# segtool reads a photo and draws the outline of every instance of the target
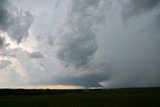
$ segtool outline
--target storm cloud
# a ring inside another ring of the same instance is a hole
[[[11,24],[9,17],[10,19],[10,15],[8,11],[7,10],[8,4],[8,0],[0,0],[0,29],[2,30],[6,30],[9,26],[10,22]]]
[[[13,19],[13,24],[11,24],[7,31],[9,33],[10,37],[17,41],[17,43],[19,43],[23,41],[24,38],[25,40],[28,36],[29,29],[32,23],[33,19],[32,14],[28,11],[25,12],[13,17],[14,21]]]
[[[159,4],[160,0],[139,0],[141,1],[137,0],[128,0],[130,1],[126,1],[128,2],[123,4],[125,4],[122,10],[122,14],[125,21],[126,20],[132,17],[133,16],[138,16],[144,13],[148,12],[152,10],[158,6],[159,6]]]
[[[98,74],[90,73],[92,74],[87,74],[79,76],[72,77],[68,78],[64,78],[58,79],[60,80],[56,82],[59,84],[72,85],[70,84],[78,86],[77,85],[83,86],[87,88],[88,86],[88,88],[93,87],[104,87],[99,83],[105,80],[111,79],[109,78],[111,77],[106,77],[106,76],[102,74]]]
[[[102,24],[103,20],[104,22],[107,15],[107,12],[110,7],[110,2],[108,1],[98,0],[100,1],[94,0],[80,0],[74,1],[76,0],[70,0],[67,14],[67,19],[66,17],[65,23],[57,27],[57,29],[56,29],[59,36],[58,40],[57,38],[58,43],[57,47],[58,47],[56,51],[57,51],[57,57],[64,62],[66,66],[67,66],[71,65],[76,67],[77,68],[83,67],[87,65],[90,61],[92,58],[98,47],[97,41],[96,38],[96,28],[93,27],[95,27]],[[101,13],[98,12],[101,11]]]
[[[28,32],[33,20],[32,14],[28,11],[22,12],[24,11],[18,12],[20,11],[15,10],[15,12],[11,11],[12,8],[10,8],[11,6],[11,2],[8,0],[1,0],[0,3],[1,1],[0,8],[0,30],[3,32],[5,32],[13,39],[18,43],[22,42],[22,40],[26,38],[28,36]]]
[[[4,37],[0,35],[0,49],[4,48],[6,46],[5,39]]]
[[[110,88],[135,87],[155,87],[160,86],[160,47],[159,49],[160,43],[160,0],[60,0],[21,0],[16,1],[0,0],[0,47],[0,87],[26,86],[34,85],[32,86],[41,85],[56,85],[81,86],[85,88],[99,87]],[[124,29],[124,22],[127,26]]]

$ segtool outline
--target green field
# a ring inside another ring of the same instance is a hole
[[[27,90],[17,89],[13,90],[3,89],[0,90],[0,107],[160,107],[160,88],[133,88],[131,89],[120,89],[100,90],[102,89],[96,90]]]

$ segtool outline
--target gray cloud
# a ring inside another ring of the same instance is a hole
[[[9,17],[10,15],[8,11],[7,10],[8,5],[7,7],[8,3],[8,0],[0,0],[0,28],[1,30],[5,30],[9,27],[10,21]]]
[[[34,52],[29,54],[31,58],[43,58],[44,57],[42,53],[38,52]]]
[[[107,13],[111,6],[111,1],[97,0],[69,0],[69,4],[68,9],[66,16],[64,20],[59,21],[63,23],[55,27],[53,33],[49,31],[51,22],[47,16],[42,20],[43,14],[39,16],[36,28],[38,27],[38,30],[36,30],[35,35],[40,35],[35,39],[39,40],[37,42],[40,46],[41,52],[45,53],[45,57],[42,61],[37,60],[31,61],[34,59],[29,59],[31,62],[25,60],[24,56],[20,57],[22,55],[17,55],[17,56],[24,67],[28,71],[27,75],[28,74],[31,78],[32,83],[37,82],[34,84],[43,83],[44,80],[48,84],[64,84],[79,85],[83,85],[87,87],[90,86],[96,87],[101,86],[99,83],[105,80],[108,80],[111,75],[108,72],[108,63],[101,64],[103,63],[101,61],[97,62],[93,60],[95,56],[94,56],[98,49],[97,37],[98,35],[96,33],[97,31],[105,21],[108,14]],[[62,72],[57,75],[59,76],[50,75],[48,74],[53,74],[58,72]],[[78,69],[80,74],[74,73]],[[59,61],[63,62],[65,66],[61,63],[59,65]],[[35,78],[35,75],[39,75],[37,78]],[[49,22],[46,27],[42,26],[47,24]],[[35,65],[31,66],[30,62]],[[41,82],[37,81],[42,78]],[[54,57],[55,53],[57,55]],[[45,10],[48,11],[48,8]],[[64,8],[62,12],[64,12]],[[50,78],[46,77],[50,76]],[[48,16],[51,17],[52,15]],[[21,52],[16,52],[19,53]]]
[[[58,80],[57,84],[73,85],[78,85],[86,87],[102,87],[101,83],[100,85],[99,83],[106,80],[110,79],[110,77],[105,77],[107,76],[101,73],[99,74],[90,73],[92,74],[86,74],[84,75],[71,77],[67,78],[65,77]]]
[[[6,42],[6,38],[2,35],[0,33],[0,48],[1,50],[0,51],[5,51],[5,49],[11,44],[7,43]]]
[[[23,41],[23,38],[24,40],[27,36],[28,38],[28,32],[31,25],[33,21],[33,17],[31,13],[29,11],[25,11],[27,12],[19,14],[13,18],[15,19],[12,25],[10,25],[9,29],[8,27],[8,32],[10,37],[17,41],[17,43],[19,43]]]
[[[59,30],[57,32],[59,36],[58,41],[57,57],[61,60],[67,65],[65,66],[71,65],[76,67],[77,68],[83,67],[85,66],[91,61],[92,57],[97,50],[98,48],[97,40],[96,39],[96,35],[94,27],[102,23],[104,20],[109,7],[110,7],[110,3],[109,1],[97,0],[74,0],[70,0],[69,4],[69,8],[68,10],[66,23],[62,25],[58,26],[57,30]],[[100,9],[101,13],[99,11]]]
[[[4,69],[5,68],[11,64],[11,61],[9,60],[0,60],[0,69]]]
[[[17,41],[17,43],[19,43],[28,36],[28,31],[32,23],[33,19],[32,15],[31,13],[27,11],[25,12],[21,11],[21,14],[20,12],[16,12],[14,13],[9,10],[11,5],[11,3],[7,0],[1,0],[0,3],[1,1],[0,8],[0,30],[5,32],[8,33],[11,38]]]
[[[112,77],[112,73],[110,72],[111,68],[110,68],[111,66],[109,61],[107,57],[106,57],[101,60],[100,58],[98,59],[93,60],[89,63],[87,67],[83,68],[75,69],[64,68],[64,69],[58,72],[62,72],[58,74],[61,74],[59,75],[54,75],[45,79],[44,79],[37,81],[32,82],[33,84],[46,85],[54,85],[58,84],[69,85],[83,86],[87,88],[94,87],[103,87],[103,85],[101,85],[101,82],[105,81],[109,81]],[[40,81],[42,82],[39,82]]]
[[[5,39],[5,38],[0,35],[0,49],[4,48],[6,46]]]
[[[54,44],[54,39],[51,33],[46,33],[48,32],[44,33],[43,33],[36,37],[38,38],[35,38],[39,41],[45,42],[47,44],[51,46]]]
[[[81,33],[77,32],[80,34],[77,35],[76,33],[76,35],[80,37],[70,37],[66,38],[64,42],[63,40],[63,45],[62,49],[59,50],[57,54],[58,58],[65,62],[66,62],[67,65],[72,65],[78,68],[81,67],[85,66],[90,61],[92,57],[92,56],[97,49],[96,38],[95,40],[95,35],[89,31],[87,32],[89,33],[85,32]],[[74,34],[72,35],[74,36]],[[83,36],[80,36],[81,35]]]
[[[138,30],[140,31],[136,34],[139,35],[143,35],[140,33],[144,33],[145,32],[149,34],[159,35],[158,32],[159,34],[160,26],[160,0],[128,0],[130,1],[126,1],[122,2],[123,5],[121,13],[122,15],[123,22],[126,24],[127,21],[133,17],[136,17],[140,19],[139,16],[145,15],[146,15],[146,18],[147,17],[152,19],[149,20],[150,24],[151,25],[147,25],[145,28]],[[146,14],[148,13],[149,14],[151,15],[147,15]],[[137,20],[138,22],[138,19]]]
[[[160,11],[159,13],[156,17],[154,21],[155,29],[158,29],[155,31],[159,31],[160,29]]]
[[[125,5],[124,5],[122,10],[123,20],[126,20],[133,16],[137,16],[152,10],[153,9],[157,6],[159,5],[160,0],[129,0],[127,4],[126,2]]]
[[[101,59],[99,63],[98,59],[97,61],[93,61],[93,59],[90,63],[89,66],[84,69],[82,69],[81,73],[76,75],[76,74],[68,76],[57,78],[59,79],[55,79],[55,84],[61,84],[76,85],[80,85],[86,87],[103,87],[103,85],[101,85],[101,82],[110,80],[112,77],[112,75],[110,71],[110,66],[111,66],[109,62],[108,63],[108,58],[104,58],[102,61]]]
[[[99,87],[103,86],[108,88],[123,87],[143,87],[160,86],[160,57],[160,38],[159,34],[160,22],[159,0],[122,0],[125,5],[120,5],[118,0],[70,0],[62,1],[57,0],[60,4],[56,4],[55,9],[53,6],[55,2],[52,0],[43,1],[45,0],[34,1],[30,0],[21,0],[19,7],[20,10],[29,10],[28,14],[23,11],[17,14],[17,12],[10,11],[10,7],[5,8],[11,4],[4,1],[2,8],[0,7],[4,16],[0,22],[0,27],[2,34],[4,31],[7,35],[5,38],[0,36],[0,57],[3,59],[7,59],[11,61],[12,65],[3,64],[4,62],[0,64],[3,69],[1,70],[14,71],[12,72],[1,72],[0,78],[0,85],[3,86],[1,83],[11,83],[11,87],[14,80],[15,86],[19,83],[35,85],[53,85],[57,84],[80,85],[87,87]],[[3,49],[8,41],[8,36],[11,37],[11,41],[21,42],[28,36],[28,32],[34,18],[34,22],[29,33],[33,34],[23,43],[17,45],[13,42],[13,47],[8,46],[7,48]],[[129,18],[128,26],[123,30],[121,16],[123,16],[123,21],[127,22]],[[35,52],[30,53],[31,50],[35,50]],[[12,23],[9,22],[13,19]]]

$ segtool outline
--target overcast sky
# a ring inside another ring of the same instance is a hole
[[[31,87],[43,86],[43,88],[49,86],[55,88],[52,86],[57,86],[69,88],[87,88],[98,87],[111,88],[134,87],[155,87],[160,86],[160,9],[160,0],[0,0],[0,88],[25,87],[33,86]]]

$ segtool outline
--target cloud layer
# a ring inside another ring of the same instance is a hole
[[[160,48],[159,50],[160,42],[159,32],[160,24],[160,0],[80,0],[68,0],[64,1],[54,0],[34,0],[36,1],[28,0],[22,0],[18,2],[9,0],[0,0],[0,79],[0,87],[23,87],[34,85],[69,85],[80,86],[88,88],[95,87],[115,88],[126,87],[143,87],[160,86],[159,72],[160,68],[160,63],[159,59],[160,55]],[[124,23],[126,24],[124,29]]]
[[[138,16],[144,13],[148,12],[152,10],[158,6],[159,6],[159,4],[160,0],[143,0],[139,1],[135,0],[129,0],[128,3],[123,3],[125,4],[123,9],[122,12],[122,13],[124,20],[126,20],[133,16]]]
[[[0,3],[1,1],[0,10],[0,29],[3,33],[4,32],[8,33],[10,37],[16,41],[18,43],[22,42],[23,38],[24,40],[28,35],[28,31],[31,25],[32,24],[33,18],[31,13],[27,11],[23,12],[24,11],[18,12],[19,11],[11,12],[11,9],[13,8],[10,8],[11,6],[10,2],[7,0],[1,0]]]
[[[57,41],[58,41],[57,57],[66,63],[66,66],[71,65],[75,66],[77,68],[85,66],[89,63],[92,58],[98,47],[98,45],[96,39],[96,28],[93,27],[95,27],[102,24],[103,20],[104,22],[107,15],[107,12],[110,7],[110,2],[101,0],[100,1],[94,0],[94,1],[89,0],[85,1],[81,0],[76,1],[74,0],[70,0],[69,3],[69,8],[67,14],[67,19],[65,20],[65,24],[58,26],[57,31],[59,37]],[[101,13],[98,12],[102,11],[101,12]]]

